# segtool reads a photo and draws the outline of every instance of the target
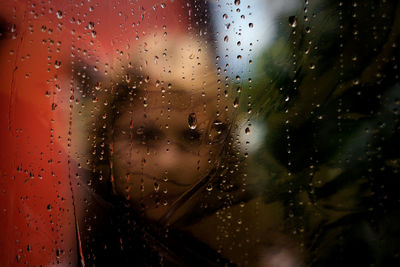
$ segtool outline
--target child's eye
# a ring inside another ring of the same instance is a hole
[[[144,127],[145,126],[141,126],[133,129],[117,129],[115,132],[115,136],[113,137],[120,141],[137,142],[135,143],[146,145],[155,145],[161,140],[165,137],[164,133],[159,129],[155,127],[150,126]]]
[[[201,134],[198,130],[194,129],[187,129],[182,132],[184,133],[182,133],[185,140],[191,142],[200,140],[201,136]]]
[[[155,127],[150,126],[148,127],[139,127],[135,129],[134,128],[134,133],[133,138],[138,141],[140,141],[144,144],[148,144],[156,142],[161,139],[162,139],[164,135],[162,131],[161,131]]]

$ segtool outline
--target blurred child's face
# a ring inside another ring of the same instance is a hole
[[[228,134],[229,129],[229,117],[226,112],[227,100],[220,100],[213,94],[202,96],[201,92],[177,88],[166,89],[163,93],[160,88],[154,86],[145,89],[139,94],[119,106],[120,115],[115,121],[113,129],[113,168],[116,191],[130,200],[136,207],[143,207],[146,215],[151,218],[156,219],[160,218],[174,201],[202,179],[214,168]]]

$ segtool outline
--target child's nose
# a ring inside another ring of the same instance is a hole
[[[169,145],[168,143],[159,147],[159,148],[156,153],[153,154],[152,159],[157,166],[162,169],[166,171],[177,168],[182,165],[182,156],[176,146],[170,143]]]

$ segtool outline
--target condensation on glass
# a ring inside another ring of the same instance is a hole
[[[13,0],[0,2],[0,56],[1,60],[0,135],[0,266],[297,266],[398,266],[400,262],[400,199],[398,174],[400,170],[400,89],[399,85],[400,5],[399,1],[275,0],[226,0],[34,1]]]

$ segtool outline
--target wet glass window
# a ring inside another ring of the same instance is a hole
[[[400,33],[400,2],[393,0],[340,1],[336,0],[139,0],[103,1],[9,0],[0,3],[0,265],[5,266],[400,266],[400,85],[399,81]]]

